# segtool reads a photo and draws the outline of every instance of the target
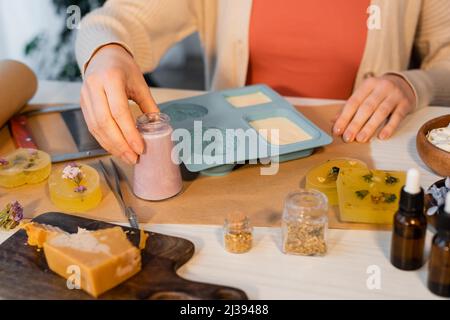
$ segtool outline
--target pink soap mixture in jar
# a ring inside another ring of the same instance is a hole
[[[173,161],[172,156],[173,143],[171,139],[171,135],[173,130],[170,124],[170,119],[165,113],[148,113],[140,116],[137,120],[137,127],[143,137],[145,144],[145,149],[134,168],[134,178],[133,191],[137,197],[147,200],[161,200],[169,198],[179,193],[182,188],[182,180],[179,165]]]

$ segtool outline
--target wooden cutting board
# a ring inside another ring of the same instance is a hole
[[[246,294],[241,290],[233,288],[210,284],[189,281],[178,276],[175,271],[194,255],[194,244],[188,240],[156,233],[148,232],[149,236],[147,240],[146,248],[142,252],[142,269],[138,274],[116,287],[101,295],[98,299],[233,299],[240,300],[247,299]],[[66,286],[66,280],[52,272],[48,267],[43,251],[27,245],[27,238],[25,230],[20,230],[0,245],[0,297],[8,299],[95,299],[81,290],[69,290]],[[79,227],[89,230],[94,230],[116,226],[105,222],[52,212],[43,214],[32,220],[36,222],[56,226],[68,232],[75,233]],[[140,232],[135,229],[123,227],[124,230],[129,230],[128,235],[130,241],[135,244]]]

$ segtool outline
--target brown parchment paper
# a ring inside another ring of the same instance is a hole
[[[340,157],[353,157],[364,161],[372,167],[370,144],[346,143],[336,137],[331,145],[317,149],[312,156],[279,164],[279,171],[276,175],[261,176],[259,165],[245,165],[223,177],[208,177],[200,175],[191,181],[184,181],[183,191],[178,196],[164,201],[152,202],[141,200],[126,191],[125,196],[137,213],[141,223],[190,224],[222,225],[227,214],[232,211],[238,210],[247,214],[254,226],[279,226],[285,197],[290,192],[304,186],[304,178],[308,169],[331,158]],[[24,203],[26,216],[31,217],[50,211],[59,211],[50,203],[46,182],[37,185],[20,187],[12,190],[0,189],[0,197],[2,204],[17,199]],[[72,151],[73,143],[68,137],[57,115],[42,117],[34,117],[32,126],[33,134],[40,144],[51,151]],[[126,221],[114,196],[102,179],[103,202],[95,209],[79,215],[101,220],[125,222]],[[331,129],[333,116],[340,110],[341,106],[337,105],[327,106],[302,106],[297,109],[328,133]],[[381,226],[365,224],[343,223],[339,221],[337,208],[330,208],[329,217],[331,228],[355,229],[386,229],[387,226]],[[0,154],[13,147],[7,132],[3,130],[0,134]],[[127,176],[128,182],[132,182],[132,167],[116,161]],[[97,159],[84,162],[97,167]]]

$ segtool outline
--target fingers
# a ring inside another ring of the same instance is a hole
[[[92,105],[89,107],[88,118],[91,111],[93,118],[93,122],[91,119],[91,124],[90,131],[103,147],[109,152],[120,157],[125,161],[131,164],[137,163],[137,154],[131,149],[113,118],[109,108],[110,108],[105,92],[100,84],[92,83],[92,79],[88,87],[89,100]]]
[[[83,85],[81,92],[81,109],[89,130],[94,137],[103,148],[112,154],[113,154],[113,150],[108,150],[107,146],[107,142],[103,139],[101,135],[97,134],[97,128],[96,130],[97,124],[95,118],[95,116],[92,111],[93,110],[92,105],[90,101],[89,93],[87,87]]]
[[[379,137],[382,140],[384,140],[390,137],[391,137],[394,132],[398,127],[403,119],[407,116],[407,112],[404,111],[409,107],[403,104],[400,104],[394,111],[390,117],[387,123],[384,127],[380,132]]]
[[[350,122],[354,116],[362,102],[368,97],[374,88],[376,83],[375,79],[367,79],[356,91],[349,99],[345,105],[343,109],[335,123],[333,129],[333,133],[336,135],[342,135]]]
[[[376,110],[371,117],[364,126],[361,131],[357,134],[356,139],[359,142],[367,142],[375,133],[375,132],[389,116],[396,106],[396,100],[391,98],[387,98],[389,99],[384,100]]]
[[[135,122],[129,109],[128,98],[125,91],[125,85],[120,78],[111,78],[111,80],[105,83],[105,91],[112,117],[116,123],[128,144],[136,154],[142,154],[144,149],[144,143],[142,138],[135,125]]]
[[[362,85],[349,99],[335,123],[333,129],[334,134],[343,136],[344,141],[349,142],[356,140],[359,142],[367,142],[376,132],[386,119],[389,119],[385,127],[380,131],[379,138],[385,139],[391,136],[402,120],[408,113],[412,111],[415,97],[409,85],[403,80],[397,76],[385,75],[378,78],[372,78],[365,81]]]
[[[349,142],[353,141],[362,128],[377,109],[380,105],[387,95],[386,89],[382,86],[377,86],[361,104],[357,110],[353,118],[348,125],[344,132],[343,137],[344,141]]]
[[[131,99],[138,105],[143,113],[158,112],[160,111],[150,92],[149,88],[146,83],[142,75],[141,74],[132,82],[132,86],[127,90]]]

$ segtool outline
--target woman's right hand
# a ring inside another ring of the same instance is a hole
[[[142,112],[158,112],[158,108],[150,93],[149,89],[139,68],[130,53],[121,46],[116,44],[109,44],[99,49],[91,59],[85,71],[85,76],[81,91],[81,108],[89,130],[105,150],[131,164],[136,163],[138,155],[144,152],[144,142],[135,125],[128,103],[129,98],[138,104]]]

